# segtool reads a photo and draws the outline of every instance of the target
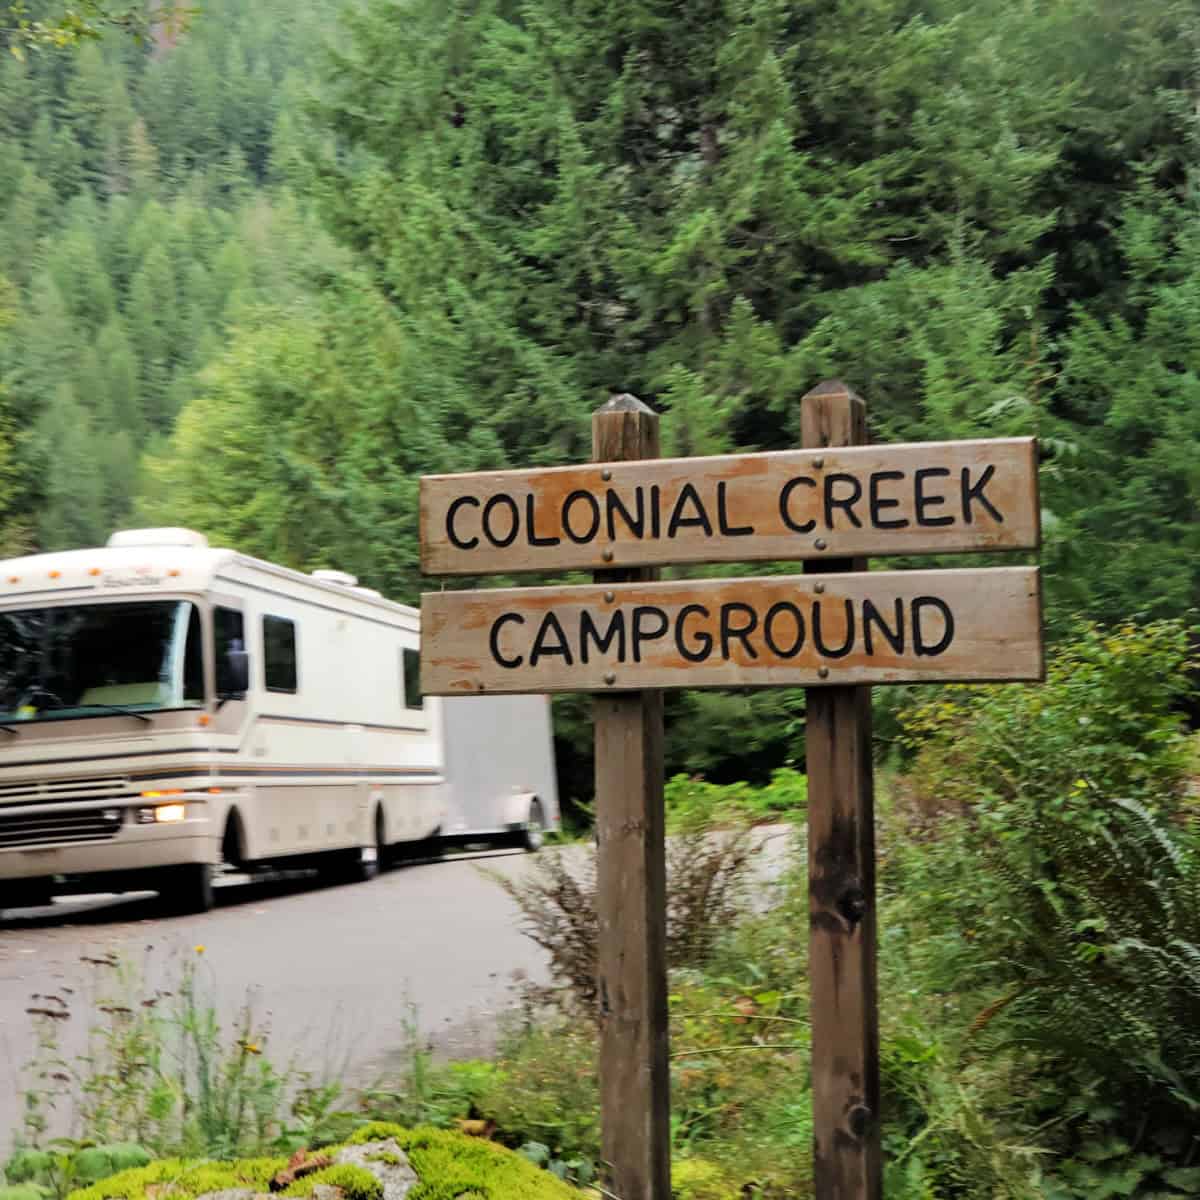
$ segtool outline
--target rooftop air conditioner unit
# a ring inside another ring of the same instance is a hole
[[[146,547],[168,547],[209,548],[209,542],[206,536],[195,531],[174,527],[125,530],[113,532],[106,545],[111,548]]]
[[[352,588],[356,586],[358,582],[357,577],[344,572],[333,570],[316,570],[311,573],[313,578],[323,582]]]

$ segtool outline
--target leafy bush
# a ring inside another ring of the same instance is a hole
[[[550,989],[527,988],[530,1000],[553,1001],[595,1020],[597,963],[596,860],[594,847],[574,853],[541,854],[526,877],[514,879],[490,872],[491,878],[508,893],[520,910],[524,932],[548,953],[555,986]],[[684,834],[670,840],[667,851],[667,962],[672,967],[698,964],[710,953],[718,936],[735,918],[754,847],[745,829],[724,835]]]
[[[152,1157],[143,1147],[131,1144],[96,1146],[86,1142],[76,1143],[66,1139],[57,1139],[50,1149],[17,1149],[3,1167],[3,1176],[10,1184],[28,1187],[42,1200],[49,1196],[64,1197],[70,1190],[96,1182],[123,1171],[149,1164]]]
[[[1200,836],[1181,801],[1189,748],[1175,709],[1187,687],[1191,661],[1186,629],[1176,623],[1160,622],[1110,631],[1087,625],[1053,657],[1044,688],[947,690],[910,716],[909,733],[916,746],[908,838],[896,837],[889,871],[891,936],[905,943],[909,969],[923,991],[961,1000],[960,1071],[975,1060],[1025,1062],[1026,1127],[1047,1126],[1037,1142],[1060,1157],[1061,1167],[1026,1168],[1031,1196],[1187,1195],[1194,1124],[1200,1098]]]
[[[807,811],[807,777],[789,767],[775,770],[768,785],[757,788],[745,783],[717,784],[684,775],[677,775],[666,782],[665,800],[668,829],[672,832],[700,831],[732,825],[756,824],[795,819]]]
[[[1113,797],[1147,798],[1156,806],[1177,796],[1191,756],[1189,740],[1180,719],[1180,705],[1193,685],[1188,673],[1196,667],[1186,626],[1179,622],[1161,621],[1140,626],[1130,623],[1113,630],[1086,623],[1050,659],[1044,685],[944,688],[905,716],[907,738],[917,751],[910,778],[921,810],[929,816],[953,809],[994,830],[1024,819],[1025,812],[1094,825],[1103,823],[1101,816],[1091,817],[1097,802]]]

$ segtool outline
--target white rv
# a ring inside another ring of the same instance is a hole
[[[214,872],[297,865],[314,866],[346,878],[364,878],[399,851],[434,838],[519,840],[532,850],[559,819],[547,698],[424,699],[419,692],[419,611],[385,600],[337,571],[306,575],[223,549],[184,529],[120,531],[101,549],[44,554],[0,562],[0,908],[43,901],[50,892],[158,890],[174,908],[196,911],[211,906]]]

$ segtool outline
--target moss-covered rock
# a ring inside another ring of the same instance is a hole
[[[395,1168],[396,1147],[407,1160],[418,1179],[405,1200],[579,1200],[584,1195],[520,1156],[496,1144],[454,1132],[430,1129],[406,1129],[392,1124],[374,1123],[360,1128],[345,1146],[363,1147],[373,1143],[393,1143],[377,1154],[380,1167]],[[272,1177],[288,1165],[283,1157],[219,1163],[165,1160],[118,1174],[71,1193],[69,1200],[190,1200],[211,1193],[240,1187],[266,1193]],[[379,1200],[384,1190],[371,1170],[372,1154],[361,1155],[360,1164],[336,1161],[341,1147],[325,1147],[321,1153],[334,1158],[336,1163],[301,1179],[280,1194],[284,1197],[306,1197],[321,1183],[341,1188],[348,1200]]]
[[[244,1159],[226,1163],[189,1161],[177,1159],[158,1160],[146,1166],[124,1171],[70,1194],[72,1200],[153,1200],[166,1194],[183,1199],[231,1189],[248,1188],[256,1192],[267,1193],[272,1177],[287,1166],[287,1159],[279,1158]]]
[[[35,1185],[26,1183],[7,1185],[0,1185],[0,1200],[46,1200],[44,1193]]]
[[[281,1193],[284,1197],[309,1197],[320,1184],[337,1187],[345,1194],[346,1200],[382,1200],[384,1192],[383,1186],[379,1179],[368,1170],[350,1163],[340,1163],[321,1169],[298,1180]]]
[[[677,1200],[738,1200],[744,1194],[742,1188],[730,1178],[723,1168],[716,1164],[700,1158],[676,1159],[672,1167],[672,1190]]]

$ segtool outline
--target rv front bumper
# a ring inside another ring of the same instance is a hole
[[[94,802],[12,807],[0,806],[0,881],[67,876],[105,875],[119,878],[123,874],[187,863],[219,861],[219,842],[207,797],[185,793],[161,798],[124,798],[101,805]]]

